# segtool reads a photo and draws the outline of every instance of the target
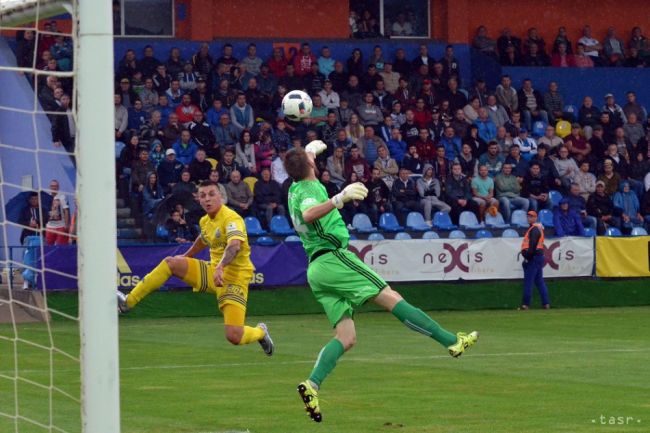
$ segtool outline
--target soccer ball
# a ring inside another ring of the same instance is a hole
[[[313,104],[312,100],[308,94],[299,90],[293,90],[285,95],[282,101],[282,111],[289,120],[297,121],[309,117],[311,113]]]

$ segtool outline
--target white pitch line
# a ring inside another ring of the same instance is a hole
[[[285,365],[314,364],[314,360],[303,360],[281,361],[276,362],[270,360],[263,362],[218,363],[208,364],[164,365],[135,366],[121,367],[120,371],[166,370],[181,369],[198,369],[224,367],[264,366]],[[637,349],[609,349],[554,351],[536,352],[513,352],[491,353],[473,353],[464,357],[464,359],[473,358],[497,358],[501,357],[569,355],[578,354],[611,353],[635,353],[650,352],[650,348],[641,348]],[[449,355],[431,355],[429,356],[387,356],[380,358],[368,358],[351,356],[342,358],[346,362],[388,363],[398,361],[449,359]],[[49,370],[40,370],[20,370],[21,373],[28,373],[49,372]],[[57,372],[73,372],[79,370],[68,369],[63,370],[57,370]],[[9,371],[0,371],[0,374],[14,374],[13,370]]]

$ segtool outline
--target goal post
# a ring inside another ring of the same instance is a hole
[[[82,428],[84,433],[120,433],[118,334],[118,320],[116,304],[116,194],[115,181],[113,79],[113,47],[112,0],[77,0],[77,37],[78,54],[75,62],[76,76],[78,125],[77,148],[78,165],[77,174],[79,206],[78,264],[81,347],[82,396]]]

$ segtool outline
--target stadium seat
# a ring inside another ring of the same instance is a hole
[[[385,237],[380,233],[371,233],[368,237],[368,241],[380,241],[385,240]]]
[[[563,112],[567,113],[571,113],[575,115],[578,111],[578,110],[575,105],[565,105],[563,108]]]
[[[384,212],[386,213],[381,214],[379,221],[379,228],[384,231],[391,232],[398,232],[404,230],[404,227],[400,225],[395,215],[389,212]]]
[[[353,216],[352,226],[361,233],[372,233],[377,231],[377,228],[373,226],[369,218],[365,213],[359,213]]]
[[[284,236],[289,235],[295,234],[295,230],[291,227],[286,217],[282,215],[276,215],[272,217],[270,225],[270,229],[271,233]]]
[[[267,233],[262,227],[260,221],[255,217],[246,217],[245,222],[247,234],[253,236],[259,236],[263,235]]]
[[[207,161],[211,164],[212,168],[212,170],[216,170],[218,165],[218,161],[216,159],[212,158],[206,158]]]
[[[397,232],[394,239],[397,240],[411,240],[412,238],[408,233],[404,232]]]
[[[300,242],[300,240],[299,236],[295,235],[289,235],[291,236],[287,236],[284,240],[284,242],[287,242],[291,243],[296,242]]]
[[[426,231],[428,232],[424,232],[422,236],[422,239],[440,239],[439,235],[435,232],[433,231]]]
[[[484,227],[484,224],[478,222],[478,220],[476,216],[473,212],[469,211],[464,211],[460,213],[459,222],[459,226],[464,229],[479,229]]]
[[[444,230],[452,230],[458,227],[452,223],[450,216],[448,212],[439,211],[434,214],[433,222],[433,226],[439,229]]]
[[[520,237],[518,232],[516,230],[512,229],[507,229],[503,231],[501,235],[502,238],[518,238]]]
[[[561,193],[559,191],[555,190],[551,190],[550,189],[549,194],[553,207],[555,207],[559,206],[559,204],[563,197]]]
[[[590,227],[585,227],[584,230],[585,237],[595,237],[597,234],[595,229]]]
[[[167,241],[169,238],[169,232],[166,227],[162,224],[158,224],[156,228],[156,237],[161,240]]]
[[[647,236],[648,234],[644,227],[634,227],[632,230],[631,235],[634,236]]]
[[[614,227],[608,227],[605,234],[606,236],[615,237],[621,237],[622,235],[621,231],[618,228]]]
[[[417,231],[421,231],[425,232],[430,230],[430,227],[426,223],[423,216],[420,212],[410,212],[407,216],[406,225],[409,229]]]
[[[547,209],[543,209],[539,211],[538,216],[538,221],[545,227],[554,227],[553,218],[553,212]]]
[[[493,236],[492,232],[488,230],[484,229],[479,229],[475,234],[475,238],[477,239],[492,238]]]
[[[255,185],[258,180],[256,177],[248,176],[249,177],[245,177],[243,180],[248,186],[252,194],[253,192],[254,194],[254,189]]]
[[[357,239],[356,235],[350,233],[349,235],[349,239],[350,241],[354,240],[358,240]]]
[[[269,236],[262,236],[256,239],[256,244],[262,246],[273,246],[278,244],[278,241]]]
[[[532,136],[538,138],[543,136],[545,132],[546,127],[548,126],[546,122],[542,121],[537,121],[533,123],[532,128]]]
[[[449,237],[451,239],[466,239],[466,236],[464,232],[460,230],[454,230],[450,232]]]
[[[492,216],[489,212],[486,212],[485,217],[485,222],[486,226],[501,229],[508,228],[511,226],[505,222],[501,213],[497,212],[496,216]]]
[[[527,216],[525,211],[518,209],[514,211],[513,211],[511,215],[511,225],[516,226],[514,227],[528,228],[529,226],[527,219]]]

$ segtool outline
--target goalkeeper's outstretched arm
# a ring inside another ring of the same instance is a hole
[[[199,235],[195,240],[191,247],[183,254],[183,256],[188,258],[192,258],[201,251],[207,247],[207,245]]]

